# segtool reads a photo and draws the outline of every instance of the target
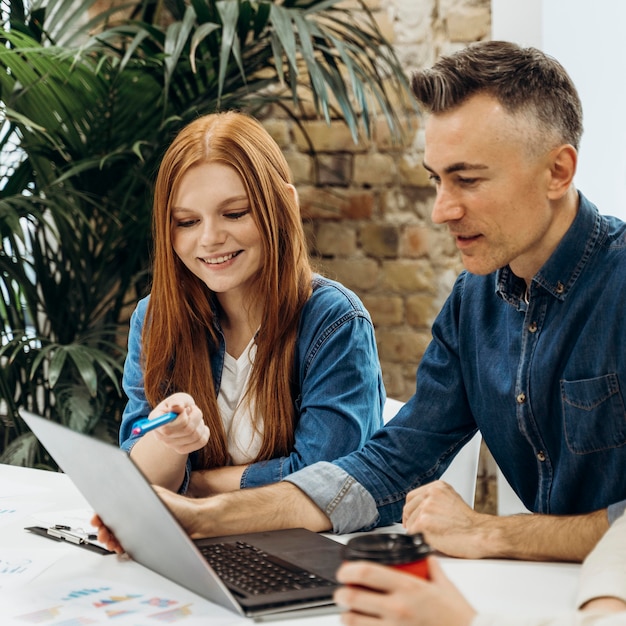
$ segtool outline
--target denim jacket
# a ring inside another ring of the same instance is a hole
[[[251,464],[244,470],[240,487],[251,487],[279,481],[287,475],[316,461],[330,461],[361,447],[382,424],[382,413],[385,395],[372,322],[369,315],[356,295],[338,283],[317,275],[313,279],[313,292],[301,313],[295,356],[297,382],[295,444],[291,455]],[[147,416],[152,409],[145,398],[140,360],[142,328],[149,296],[139,302],[131,318],[127,356],[124,368],[123,386],[128,398],[120,429],[120,446],[129,452],[138,438],[131,433],[135,421]],[[219,350],[211,355],[214,390],[219,391],[226,345],[218,323]],[[182,490],[186,488],[189,470],[195,468],[193,454],[188,464],[187,478]]]
[[[362,450],[329,464],[308,468],[288,479],[298,485],[329,515],[338,533],[399,521],[407,492],[439,477],[465,442],[479,429],[498,465],[528,510],[548,514],[581,514],[608,507],[610,519],[621,512],[626,495],[626,299],[626,225],[616,218],[603,216],[581,195],[577,216],[555,251],[531,282],[529,304],[524,301],[525,283],[505,267],[492,275],[480,276],[462,272],[434,324],[432,340],[418,368],[415,394],[392,421],[374,436]]]

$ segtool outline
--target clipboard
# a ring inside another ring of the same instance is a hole
[[[68,526],[62,525],[56,525],[48,528],[40,526],[35,526],[25,527],[25,530],[46,538],[59,542],[66,542],[74,545],[102,555],[114,554],[114,552],[110,551],[99,544],[90,536],[79,530],[74,530]]]

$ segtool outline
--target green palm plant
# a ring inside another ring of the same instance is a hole
[[[241,0],[143,1],[126,6],[123,19],[115,8],[87,18],[95,0],[0,0],[0,14],[5,26],[0,31],[0,113],[5,119],[0,134],[0,236],[4,242],[0,256],[0,393],[0,432],[3,438],[0,461],[34,465],[49,462],[15,412],[20,405],[83,431],[114,439],[123,401],[119,385],[128,307],[146,290],[149,281],[150,193],[159,158],[177,131],[193,117],[216,110],[235,108],[259,115],[268,106],[280,106],[297,122],[311,111],[327,120],[339,116],[349,127],[355,140],[369,133],[374,116],[381,114],[398,137],[404,112],[413,106],[404,72],[365,5],[351,12],[337,0],[284,0],[280,2]]]

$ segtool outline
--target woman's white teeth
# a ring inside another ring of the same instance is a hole
[[[237,255],[237,253],[231,253],[231,254],[214,258],[212,258],[204,259],[206,263],[211,264],[220,264],[230,260],[231,259]]]

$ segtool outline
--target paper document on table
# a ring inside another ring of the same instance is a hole
[[[0,526],[5,525],[19,521],[33,515],[37,511],[41,510],[42,506],[36,502],[27,501],[17,498],[4,497],[0,499]]]
[[[14,479],[0,478],[0,498],[32,496],[32,495],[49,492],[49,488]]]
[[[43,526],[66,525],[72,528],[82,528],[86,533],[95,529],[91,524],[91,520],[94,515],[94,510],[87,508],[81,508],[79,509],[53,511],[45,511],[33,516],[33,519]]]
[[[191,626],[237,626],[248,622],[222,608],[214,605],[183,589],[165,592],[161,589],[131,584],[126,584],[102,578],[88,578],[80,577],[53,584],[22,589],[16,593],[2,599],[2,626],[32,624],[88,624],[92,626],[110,624],[113,619],[116,626],[147,626],[161,623]]]
[[[0,590],[3,591],[21,586],[29,582],[35,578],[59,559],[62,554],[57,550],[39,550],[9,549],[3,549],[0,555]]]

